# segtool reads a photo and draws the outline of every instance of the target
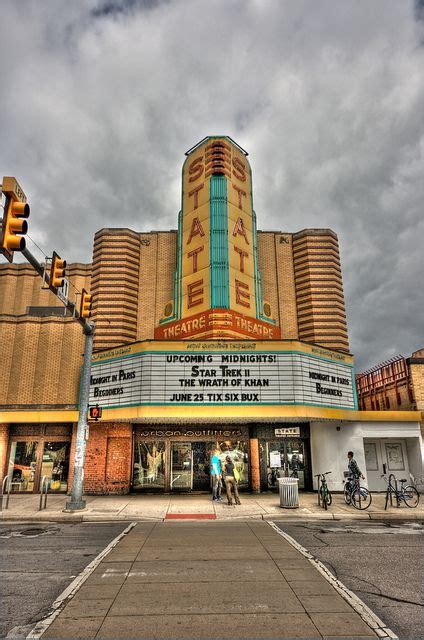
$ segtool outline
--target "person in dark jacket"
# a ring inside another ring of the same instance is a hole
[[[226,456],[224,467],[224,477],[225,481],[228,504],[231,505],[233,504],[232,499],[232,490],[234,494],[235,505],[240,505],[237,483],[235,475],[234,463],[230,456]]]

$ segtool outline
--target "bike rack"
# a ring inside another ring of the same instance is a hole
[[[0,513],[3,509],[3,499],[5,492],[7,493],[5,507],[5,509],[8,509],[9,505],[9,501],[11,488],[11,483],[9,480],[9,475],[6,475],[3,480],[1,488],[0,501]]]
[[[49,485],[49,481],[46,475],[45,477],[45,474],[42,478],[40,488],[40,497],[39,510],[46,509],[47,503],[47,497]],[[43,494],[44,496],[44,507],[43,504]]]

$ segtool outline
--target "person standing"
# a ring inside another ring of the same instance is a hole
[[[349,451],[347,455],[348,459],[348,480],[351,485],[354,481],[360,478],[365,479],[365,478],[360,469],[355,459],[354,460],[354,455],[353,451]]]
[[[212,490],[213,496],[213,501],[221,501],[222,481],[222,473],[221,462],[219,456],[221,452],[219,448],[216,448],[213,454],[211,461]]]
[[[235,505],[241,505],[238,492],[237,481],[235,475],[235,470],[234,463],[229,455],[227,455],[225,460],[224,467],[224,477],[226,485],[226,489],[228,504],[231,505],[233,504],[232,499],[232,491],[234,492]]]

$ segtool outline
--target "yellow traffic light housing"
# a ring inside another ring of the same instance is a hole
[[[14,251],[23,251],[26,246],[26,241],[24,237],[28,230],[28,226],[27,219],[30,214],[30,208],[26,201],[26,197],[24,193],[17,182],[14,177],[3,177],[2,190],[5,194],[6,198],[2,226],[2,231],[0,247],[0,252],[4,254],[8,261],[12,263]]]
[[[90,318],[91,314],[92,296],[84,289],[82,289],[80,307],[79,314],[81,318],[86,319]]]
[[[53,254],[50,272],[50,282],[49,287],[54,290],[58,289],[64,285],[65,276],[66,260],[61,259],[59,255],[54,251]]]

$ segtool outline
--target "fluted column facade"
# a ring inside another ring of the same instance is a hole
[[[140,235],[128,229],[103,229],[95,234],[93,254],[91,289],[93,300],[93,318],[96,324],[95,340],[94,345],[96,349],[109,348],[137,340],[137,327],[139,288],[140,249]]]
[[[345,352],[349,352],[349,347],[342,277],[337,235],[329,229],[307,229],[293,235],[293,260],[295,277],[296,299],[299,339],[307,342],[311,342],[329,348]]]

